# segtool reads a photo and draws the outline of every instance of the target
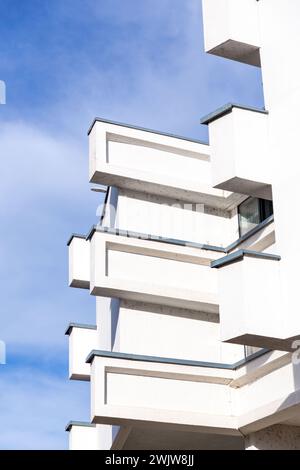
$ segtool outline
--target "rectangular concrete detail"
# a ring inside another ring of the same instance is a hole
[[[71,240],[68,247],[69,253],[69,285],[73,287],[89,289],[90,269],[90,242],[80,237],[74,236]]]
[[[95,122],[90,133],[90,180],[94,182],[147,193],[170,197],[184,201],[197,202],[224,209],[229,209],[235,206],[239,196],[213,188],[211,184],[211,169],[209,153],[209,146],[197,142],[189,141],[147,132],[137,129],[129,128],[102,122]]]
[[[218,312],[217,274],[210,268],[210,261],[217,258],[218,253],[186,247],[162,244],[145,240],[140,240],[113,236],[105,233],[95,232],[91,240],[91,269],[90,292],[94,295],[100,296],[117,297],[123,299],[136,300],[216,313]]]
[[[272,164],[271,157],[268,146],[268,115],[250,110],[233,107],[231,112],[215,120],[209,124],[209,130],[211,149],[212,173],[212,186],[249,195],[268,199],[272,198],[271,186],[272,178]]]
[[[276,338],[280,340],[284,339],[285,335],[281,303],[280,261],[246,256],[231,264],[218,268],[219,280],[220,318],[221,340],[256,346],[284,349],[284,344],[280,345],[280,341],[276,342]]]
[[[100,425],[94,425],[87,423],[79,423],[75,422],[69,424],[68,429],[69,435],[69,450],[82,450],[86,451],[91,450],[110,450],[113,441],[112,430],[110,426]]]
[[[97,431],[96,426],[82,425],[77,425],[75,424],[69,427],[69,450],[98,450],[100,447],[100,443],[98,439],[98,435]]]
[[[89,353],[91,349],[99,347],[99,343],[98,338],[99,335],[96,329],[92,329],[76,327],[73,327],[70,332],[69,337],[69,378],[75,380],[82,380],[86,381],[90,380],[90,365],[86,363],[86,358]]]
[[[205,51],[222,57],[246,63],[250,65],[260,66],[260,57],[259,50],[261,43],[258,16],[258,3],[254,0],[202,0],[204,25]]]

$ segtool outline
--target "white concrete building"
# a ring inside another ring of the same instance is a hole
[[[262,68],[266,109],[257,109],[235,104],[227,105],[203,118],[202,123],[209,126],[209,144],[97,119],[90,128],[90,181],[107,187],[104,209],[100,221],[87,235],[73,235],[69,242],[69,286],[86,289],[96,298],[96,320],[94,325],[70,325],[67,331],[70,343],[70,379],[91,381],[91,423],[70,422],[67,429],[70,433],[70,449],[300,449],[300,358],[299,347],[300,327],[297,268],[300,260],[298,245],[299,222],[294,213],[299,190],[300,171],[299,156],[300,61],[298,51],[300,40],[300,0],[203,0],[206,52]]]

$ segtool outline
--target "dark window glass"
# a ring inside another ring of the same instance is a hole
[[[240,236],[244,235],[248,232],[266,219],[273,214],[273,206],[272,201],[256,198],[250,197],[241,204],[238,209],[239,223],[239,230]]]
[[[260,198],[261,212],[261,221],[265,220],[266,219],[270,216],[273,215],[273,205],[272,201],[261,199]]]

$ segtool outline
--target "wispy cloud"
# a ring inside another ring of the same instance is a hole
[[[6,228],[0,232],[0,280],[3,291],[2,296],[0,323],[1,338],[8,342],[8,355],[11,346],[21,348],[25,344],[53,348],[62,343],[64,325],[71,319],[81,317],[94,324],[94,314],[88,319],[87,308],[93,311],[94,303],[87,292],[71,291],[67,286],[67,253],[66,242],[71,232],[75,230],[86,232],[91,224],[96,220],[95,211],[99,199],[96,194],[90,192],[87,180],[87,162],[85,154],[79,145],[62,138],[55,138],[38,129],[18,122],[5,124],[0,130],[1,155],[0,170],[3,180],[0,190],[0,214]]]
[[[5,449],[67,449],[67,436],[63,429],[76,409],[77,420],[89,420],[89,412],[86,406],[89,394],[89,388],[87,383],[68,384],[66,378],[45,372],[40,368],[30,368],[20,362],[18,367],[9,370],[8,366],[1,366],[0,395],[1,393],[0,411],[2,431],[0,435],[0,448]]]

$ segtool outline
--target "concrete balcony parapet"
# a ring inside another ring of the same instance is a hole
[[[96,326],[71,323],[68,327],[65,334],[69,336],[69,379],[75,380],[90,381],[90,366],[85,362],[87,355],[91,349],[92,345],[97,348],[98,344],[98,338]]]
[[[69,434],[69,450],[97,450],[101,448],[98,438],[96,425],[86,422],[72,421],[68,423],[65,429]]]
[[[199,203],[226,210],[236,207],[241,196],[236,194],[213,188],[211,182],[210,148],[206,143],[148,130],[97,118],[91,127],[89,133],[89,155],[90,177],[91,182],[175,199],[188,202]]]
[[[180,246],[170,245],[162,243],[114,236],[100,232],[95,232],[91,239],[91,266],[90,291],[92,295],[114,297],[130,300],[136,300],[197,310],[214,313],[218,313],[217,286],[217,273],[210,269],[210,262],[218,257],[218,252]]]

